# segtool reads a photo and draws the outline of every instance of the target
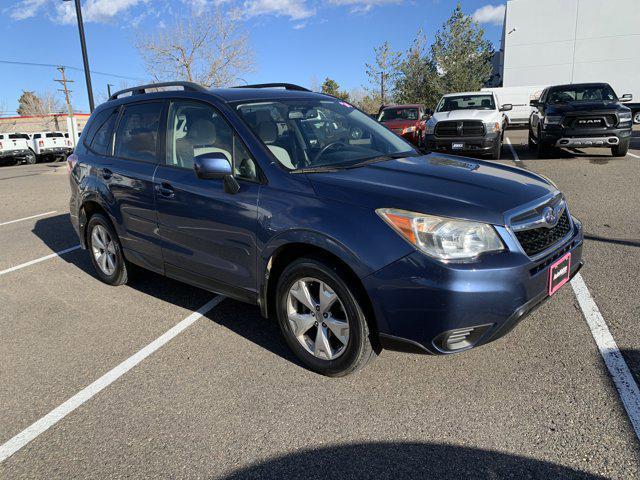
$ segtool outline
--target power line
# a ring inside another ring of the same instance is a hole
[[[31,62],[25,62],[4,60],[0,60],[0,64],[8,64],[26,66],[44,67],[51,68],[57,68],[61,66],[69,70],[84,72],[82,68],[72,66],[56,64],[50,64]],[[145,79],[138,77],[133,77],[116,74],[105,72],[90,70],[91,73],[98,75],[100,75],[128,80],[145,81]]]

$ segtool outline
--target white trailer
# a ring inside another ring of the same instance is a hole
[[[513,106],[512,110],[505,112],[509,126],[518,125],[528,125],[530,116],[532,112],[532,108],[529,101],[538,98],[545,86],[538,85],[535,86],[501,87],[487,88],[483,88],[482,91],[486,91],[493,92],[498,99],[500,104],[510,104]]]

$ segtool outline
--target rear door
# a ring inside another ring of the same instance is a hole
[[[164,100],[125,104],[121,108],[113,142],[113,155],[109,161],[103,163],[97,174],[107,186],[112,197],[118,232],[122,245],[129,257],[153,270],[162,271],[162,258],[160,242],[156,234],[156,216],[154,202],[154,175],[162,149],[162,127],[165,105]]]
[[[168,109],[166,143],[166,157],[155,174],[158,231],[163,241],[163,253],[166,274],[202,287],[244,299],[255,300],[257,288],[256,271],[256,246],[257,206],[260,186],[256,164],[239,138],[217,109],[207,103],[189,100],[174,100]],[[234,176],[240,185],[239,193],[226,193],[221,179],[201,179],[196,176],[193,166],[195,157],[212,152],[223,153],[234,166]]]

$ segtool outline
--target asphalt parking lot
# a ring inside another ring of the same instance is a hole
[[[68,220],[68,182],[65,164],[41,164],[0,168],[0,451],[36,423],[40,433],[0,463],[0,478],[515,478],[640,478],[640,444],[571,285],[567,285],[504,339],[463,354],[444,357],[419,356],[386,351],[363,371],[342,379],[326,379],[303,368],[289,352],[275,324],[261,318],[257,308],[224,298],[199,318],[191,314],[215,298],[213,294],[149,273],[122,287],[109,287],[95,279],[87,253],[74,247],[79,243]],[[564,191],[573,214],[584,222],[586,236],[582,277],[636,382],[640,382],[640,213],[640,131],[636,131],[629,156],[615,159],[603,150],[560,152],[554,158],[537,160],[526,150],[526,130],[508,130],[501,162],[545,174]],[[129,364],[117,377],[93,387],[93,383],[178,325],[187,327],[136,364]],[[70,399],[77,403],[47,429],[37,423]],[[76,397],[90,386],[93,390],[89,399]]]

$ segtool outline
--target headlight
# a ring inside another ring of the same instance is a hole
[[[434,134],[435,127],[437,123],[437,121],[432,118],[428,120],[426,124],[426,134]]]
[[[484,125],[486,126],[486,131],[489,133],[499,132],[501,130],[501,126],[500,123],[496,122],[495,122]]]
[[[425,254],[440,260],[458,260],[471,259],[483,253],[504,250],[504,245],[493,226],[488,224],[429,215],[396,209],[376,209],[376,213],[405,239]]]
[[[544,120],[544,124],[559,124],[562,122],[563,116],[559,115],[547,115]]]
[[[403,133],[411,133],[415,131],[416,129],[416,127],[415,126],[411,126],[406,128],[403,130]]]
[[[632,119],[632,114],[629,110],[629,112],[622,112],[618,114],[619,122],[622,123],[630,123]]]

